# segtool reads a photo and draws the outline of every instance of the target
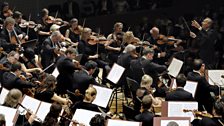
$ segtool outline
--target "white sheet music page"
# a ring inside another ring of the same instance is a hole
[[[191,117],[191,121],[193,121],[194,117],[193,113],[191,112],[185,112],[183,111],[184,109],[189,110],[198,110],[198,103],[196,102],[168,102],[168,117]]]
[[[43,122],[46,116],[50,110],[50,108],[52,104],[50,103],[45,102],[41,102],[41,103],[37,112],[36,111],[36,116],[42,120]]]
[[[224,76],[224,70],[208,70],[208,74],[209,78],[208,76],[209,82],[209,84],[214,85],[214,83],[217,83],[215,85],[219,85],[223,87],[224,87],[224,78],[221,76]]]
[[[125,68],[115,63],[114,64],[109,73],[107,77],[107,79],[114,83],[114,84],[118,84],[117,83],[121,77],[125,69]]]
[[[80,123],[82,123],[86,126],[90,126],[89,123],[92,117],[93,117],[97,114],[101,114],[102,113],[87,110],[81,109],[77,109],[74,115],[73,116],[72,120],[75,120],[79,122]],[[70,123],[70,126],[72,126],[72,123]]]
[[[30,110],[34,113],[36,113],[41,101],[40,101],[29,96],[25,95],[23,101],[21,103],[23,106]],[[18,109],[21,114],[26,114],[26,111],[20,106]],[[24,113],[21,113],[22,112]]]
[[[56,67],[53,72],[52,74],[56,79],[59,74],[59,72],[57,68],[57,67]]]
[[[93,86],[95,89],[96,87],[97,93],[95,100],[94,99],[93,104],[95,104],[102,107],[106,108],[107,106],[113,91],[112,89],[102,87],[94,85]]]
[[[13,122],[14,118],[15,117],[17,113],[17,109],[12,108],[3,106],[0,106],[0,114],[3,114],[5,116],[6,122],[6,126],[14,126],[14,123],[16,122]]]
[[[166,126],[171,122],[175,122],[180,126],[189,126],[190,124],[191,123],[187,120],[161,120],[161,126]]]
[[[3,87],[0,95],[0,104],[3,104],[7,95],[9,91],[10,90],[8,90],[4,88]]]
[[[186,81],[186,85],[184,86],[184,90],[185,90],[191,93],[194,98],[196,91],[198,83],[193,81]],[[176,79],[173,80],[172,89],[175,89],[177,87],[176,83]]]
[[[168,74],[174,77],[176,77],[179,73],[183,64],[183,61],[179,60],[175,58],[173,58],[171,63],[168,68],[168,72],[169,70]]]
[[[108,119],[108,121],[107,126],[139,126],[142,124],[140,122],[128,121],[120,120],[116,120]]]

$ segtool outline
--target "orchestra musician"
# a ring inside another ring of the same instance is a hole
[[[24,75],[21,75],[22,71],[21,70],[21,64],[19,63],[14,63],[16,64],[12,64],[11,71],[7,72],[4,73],[2,79],[2,86],[9,90],[13,88],[17,88],[18,89],[24,93],[25,93],[23,89],[28,88],[36,87],[38,86],[28,81],[24,80]]]
[[[103,68],[102,81],[103,84],[107,83],[106,82],[106,76],[110,69],[109,64],[101,59],[99,54],[104,51],[105,51],[105,43],[101,44],[100,45],[100,40],[95,37],[96,36],[91,36],[92,30],[89,28],[84,28],[83,31],[81,38],[81,40],[78,45],[78,52],[84,56],[82,58],[80,64],[83,65],[89,60],[93,60],[97,63],[99,68]],[[92,39],[93,38],[95,39]]]
[[[13,17],[15,20],[15,28],[20,32],[18,33],[23,33],[23,35],[25,35],[24,39],[27,40],[28,40],[28,35],[25,34],[27,33],[24,33],[19,25],[22,23],[22,16],[23,16],[21,12],[17,11],[15,11],[13,15]]]
[[[112,40],[110,39],[116,40],[116,34],[118,33],[122,33],[123,27],[123,23],[119,22],[116,22],[114,25],[114,29],[113,27],[114,30],[115,31],[107,36],[107,40]]]
[[[202,116],[201,119],[196,117],[193,121],[192,124],[194,126],[223,126],[224,122],[223,116],[224,112],[224,103],[223,101],[219,101],[219,100],[215,102],[213,106],[212,113],[213,116],[211,117]],[[197,116],[196,113],[195,116]],[[194,112],[193,113],[194,115]]]
[[[66,91],[69,90],[71,91],[73,87],[74,81],[76,78],[72,77],[75,76],[72,74],[76,71],[75,70],[79,69],[74,63],[79,61],[74,61],[76,57],[77,53],[77,50],[75,48],[69,47],[65,52],[65,56],[60,56],[57,61],[57,68],[59,72],[59,74],[57,78],[56,92],[59,94],[66,94]]]
[[[8,2],[3,2],[1,6],[1,10],[0,13],[1,11],[0,18],[2,18],[4,20],[8,17],[12,16],[13,14],[12,10],[10,9],[9,4]]]
[[[191,93],[185,90],[184,91],[184,87],[186,83],[187,78],[186,78],[184,74],[179,74],[176,78],[176,83],[177,87],[174,91],[168,92],[167,92],[165,100],[168,101],[194,101],[194,99]]]
[[[52,64],[53,63],[55,63],[57,57],[57,54],[61,53],[60,52],[60,45],[58,45],[61,40],[61,33],[58,31],[56,31],[52,33],[51,36],[50,36],[43,42],[41,52],[41,66],[42,64],[43,68],[45,68]],[[44,72],[51,73],[52,73],[54,69],[53,65],[52,67],[51,67]]]
[[[34,97],[35,98],[39,100],[51,103],[56,102],[63,105],[67,105],[72,103],[71,100],[67,99],[68,98],[63,98],[59,96],[54,92],[56,85],[56,78],[52,75],[47,75],[43,82],[43,83],[36,91]]]
[[[142,109],[143,109],[142,113],[135,116],[135,120],[141,122],[142,122],[142,126],[152,126],[153,124],[153,119],[155,115],[154,114],[152,111],[152,106],[151,108],[152,104],[152,98],[148,95],[147,95],[143,97],[142,102]]]
[[[141,79],[144,74],[146,74],[150,75],[153,79],[153,83],[152,87],[153,87],[157,88],[158,84],[157,86],[158,78],[158,74],[163,72],[167,70],[167,67],[164,65],[160,65],[152,61],[154,56],[154,50],[151,48],[144,48],[143,52],[143,56],[135,60],[131,61],[130,65],[131,73],[130,75],[132,79],[136,80],[139,84],[141,81]]]
[[[189,72],[187,76],[187,79],[193,81],[198,82],[197,90],[196,91],[195,95],[195,99],[198,103],[199,108],[197,109],[200,111],[207,111],[208,113],[212,113],[212,106],[214,102],[214,100],[210,93],[210,92],[214,92],[214,93],[217,97],[219,94],[219,87],[216,85],[210,85],[206,79],[205,76],[205,65],[201,59],[195,59],[193,63],[193,71]]]
[[[78,24],[78,20],[76,18],[72,18],[74,19],[71,19],[69,23],[70,27],[70,28],[66,30],[65,37],[70,39],[71,44],[75,46],[77,46],[79,41],[80,41],[80,35],[82,31],[81,25],[80,27]]]
[[[1,44],[1,45],[7,53],[8,52],[9,52],[16,49],[17,45],[18,45],[22,44],[19,42],[25,37],[27,36],[21,32],[18,31],[17,28],[14,27],[15,23],[15,19],[11,18],[13,17],[9,17],[7,18],[6,18],[4,23],[4,27],[0,34],[0,39],[2,39]]]

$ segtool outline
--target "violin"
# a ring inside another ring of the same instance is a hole
[[[100,44],[105,44],[110,42],[106,39],[102,38],[98,38],[95,36],[91,35],[89,39],[87,39],[87,42],[91,45],[95,45],[99,43]]]
[[[9,10],[3,11],[4,18],[5,17],[9,17],[13,15],[13,13],[11,9],[7,9]]]
[[[195,110],[183,109],[183,112],[187,113],[185,112],[191,112],[197,117],[204,117],[213,118],[213,115],[209,114],[210,113],[206,113],[199,111]]]
[[[33,21],[25,21],[21,23],[18,25],[22,28],[27,28],[25,27],[34,28],[39,24],[37,24]]]
[[[59,25],[66,24],[70,24],[68,22],[64,21],[60,18],[55,18],[51,16],[48,16],[45,20],[46,23],[49,24],[55,24]]]
[[[159,35],[159,36],[157,40],[157,44],[162,45],[166,44],[169,45],[174,45],[177,41],[178,43],[176,44],[179,44],[183,41],[181,39],[177,39],[173,36],[171,36]]]

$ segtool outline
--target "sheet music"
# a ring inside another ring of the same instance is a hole
[[[183,112],[184,109],[193,110],[198,110],[198,103],[196,102],[168,102],[168,117],[191,117],[191,121],[193,121],[194,117],[193,113],[191,112]]]
[[[7,95],[9,91],[10,90],[8,90],[4,88],[3,87],[0,95],[0,104],[3,104]]]
[[[209,84],[214,85],[219,85],[223,87],[224,85],[224,78],[220,77],[223,75],[224,75],[224,70],[208,70],[208,74],[209,78],[208,76],[209,82]],[[215,81],[216,84],[214,84]]]
[[[3,106],[0,106],[0,114],[3,114],[5,117],[6,122],[6,126],[13,126],[15,122],[13,122],[13,119],[15,121],[18,119],[15,120],[14,119],[17,113],[17,109],[12,108]]]
[[[57,68],[57,67],[56,67],[53,72],[52,74],[56,79],[59,74],[59,72]]]
[[[36,113],[41,101],[40,101],[29,96],[26,96],[26,94],[21,104],[25,107],[30,110],[34,113]],[[21,115],[22,114],[26,114],[26,111],[24,110],[25,109],[20,106],[18,109]]]
[[[102,107],[106,108],[107,106],[113,91],[112,89],[102,87],[93,85],[94,89],[95,87],[97,91],[97,94],[95,100],[94,99],[93,104],[95,104]]]
[[[42,120],[43,122],[46,116],[50,110],[50,108],[52,104],[50,103],[45,102],[41,102],[41,103],[38,110],[36,114],[36,116]]]
[[[168,72],[169,70],[168,74],[174,77],[176,77],[179,73],[183,64],[183,61],[179,60],[175,58],[173,58],[171,63],[168,68]]]
[[[189,120],[161,120],[161,126],[167,126],[168,123],[174,121],[172,122],[176,122],[179,126],[189,126],[190,124]]]
[[[191,93],[194,98],[196,91],[198,83],[193,81],[186,81],[186,85],[184,86],[184,90],[185,90]],[[172,85],[172,89],[175,89],[177,87],[176,83],[176,79],[175,78]]]
[[[130,121],[116,120],[108,119],[108,121],[107,126],[141,126],[141,123],[139,122]]]
[[[75,120],[79,122],[80,123],[82,123],[86,126],[90,126],[89,123],[92,117],[93,117],[97,114],[101,114],[102,113],[87,110],[81,109],[77,109],[74,115],[73,116],[72,120]],[[72,126],[72,123],[70,123],[70,126]]]
[[[114,83],[114,84],[118,84],[117,83],[121,77],[125,69],[125,68],[115,63],[114,64],[109,73],[107,77],[107,79]]]

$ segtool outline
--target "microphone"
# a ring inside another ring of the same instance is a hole
[[[221,75],[221,78],[224,78],[224,75]]]

